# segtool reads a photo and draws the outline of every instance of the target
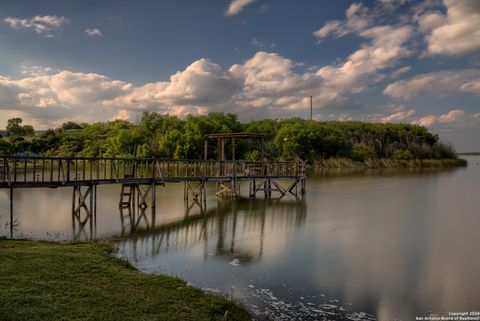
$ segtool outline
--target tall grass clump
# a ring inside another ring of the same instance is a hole
[[[455,150],[452,144],[439,141],[434,144],[430,145],[431,144],[423,143],[411,142],[407,144],[406,149],[417,159],[456,159],[457,157]]]

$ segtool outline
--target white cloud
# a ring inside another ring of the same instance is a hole
[[[98,36],[102,36],[103,34],[101,30],[97,28],[88,28],[86,29],[85,30],[85,31],[88,36],[93,36],[91,37]]]
[[[133,107],[138,106],[148,108],[149,104],[192,106],[209,106],[213,108],[219,104],[228,103],[229,99],[238,92],[242,90],[242,79],[235,78],[230,71],[225,71],[218,65],[205,58],[202,58],[194,62],[183,71],[180,71],[171,76],[169,82],[164,82],[150,83],[140,87],[136,87],[129,95],[120,98],[122,103],[127,103]]]
[[[20,66],[20,72],[24,77],[31,76],[39,76],[51,74],[59,72],[61,70],[54,69],[50,67],[45,67],[31,64],[27,63],[25,63]]]
[[[324,78],[312,72],[299,73],[295,71],[296,63],[291,60],[274,53],[259,52],[243,64],[238,64],[234,65],[230,68],[230,72],[237,78],[243,80],[243,90],[233,97],[236,104],[245,108],[252,107],[263,107],[268,115],[285,116],[292,113],[296,110],[305,109],[309,106],[309,96],[313,96],[315,107],[320,108],[326,107],[328,104],[336,102],[341,96],[338,90],[333,90]]]
[[[380,107],[382,111],[381,113],[361,115],[359,117],[360,120],[365,121],[377,123],[397,123],[401,122],[405,123],[412,122],[413,118],[417,111],[413,108],[407,108],[407,106],[390,103]]]
[[[68,17],[58,16],[54,16],[46,15],[44,16],[34,16],[33,18],[25,19],[18,18],[14,17],[10,17],[4,18],[4,22],[14,29],[20,29],[22,28],[34,30],[37,34],[42,34],[46,37],[54,37],[53,31],[58,29],[64,24],[68,23],[69,21]]]
[[[410,71],[411,69],[411,67],[410,66],[406,66],[401,68],[400,68],[394,71],[390,76],[390,78],[397,78],[406,73]]]
[[[405,45],[413,31],[411,27],[407,26],[398,27],[384,26],[376,26],[360,32],[360,36],[371,39],[371,43],[362,45],[360,49],[351,54],[343,63],[337,66],[327,66],[319,69],[317,74],[327,80],[334,87],[342,91],[359,92],[366,90],[369,84],[377,82],[383,79],[377,72],[383,69],[395,66],[402,59],[413,54]]]
[[[478,127],[480,124],[480,113],[472,114],[467,114],[464,110],[460,109],[453,109],[444,114],[436,115],[428,115],[414,120],[410,123],[433,128],[439,129],[456,128],[467,128]]]
[[[458,120],[465,114],[463,110],[457,109],[453,110],[450,110],[447,114],[443,114],[438,117],[438,122],[441,123],[450,123],[454,122]]]
[[[480,79],[477,79],[470,82],[464,84],[460,86],[460,89],[461,91],[473,93],[477,95],[480,95]]]
[[[4,77],[0,77],[0,109],[7,110],[21,111],[45,127],[67,119],[82,121],[95,121],[101,118],[105,119],[117,111],[109,108],[106,102],[126,93],[132,86],[124,82],[112,80],[105,76],[89,73],[75,73],[68,71],[63,71],[50,75],[31,76],[18,80],[14,80]]]
[[[322,78],[334,89],[338,92],[349,92],[356,93],[365,91],[373,84],[384,80],[386,76],[378,73],[382,70],[396,66],[401,59],[411,56],[413,52],[407,45],[414,32],[414,27],[399,23],[395,25],[381,24],[376,26],[375,22],[381,21],[382,13],[386,10],[385,6],[391,7],[392,3],[379,3],[375,8],[369,8],[360,3],[353,3],[345,12],[346,19],[344,21],[336,20],[329,21],[321,28],[314,32],[315,36],[321,39],[331,35],[335,37],[341,37],[353,32],[369,41],[364,43],[343,62],[339,64],[326,66],[317,70],[317,75]],[[393,78],[409,70],[409,66],[395,71]]]
[[[309,95],[313,96],[316,110],[332,104],[340,105],[346,101],[337,90],[332,90],[327,81],[313,72],[295,73],[296,63],[275,53],[259,52],[242,64],[237,64],[225,69],[207,59],[199,59],[183,70],[172,75],[168,81],[155,82],[137,86],[123,81],[113,80],[103,75],[91,73],[77,73],[65,70],[48,74],[42,73],[25,73],[26,77],[18,80],[0,76],[0,110],[22,112],[30,119],[34,119],[44,127],[53,126],[66,120],[72,120],[89,122],[111,119],[115,117],[134,119],[143,111],[149,110],[183,116],[188,113],[201,114],[212,111],[233,111],[245,119],[251,116],[262,117],[287,117],[298,113],[299,109],[306,110],[309,104]]]
[[[361,31],[360,35],[370,40],[346,59],[343,63],[323,67],[308,68],[302,72],[297,71],[302,65],[278,54],[261,51],[243,63],[234,65],[226,70],[207,59],[199,59],[183,70],[172,75],[168,81],[155,82],[137,86],[101,75],[49,70],[47,72],[39,67],[35,68],[36,72],[25,72],[25,78],[18,80],[0,77],[0,109],[21,111],[44,123],[43,128],[67,119],[87,122],[110,119],[116,117],[134,119],[143,111],[148,110],[179,115],[190,113],[198,114],[213,111],[232,111],[246,118],[251,116],[260,117],[288,117],[307,110],[309,105],[309,96],[313,96],[314,106],[317,114],[323,107],[337,110],[358,108],[358,104],[353,103],[344,97],[344,93],[355,93],[366,89],[369,85],[383,79],[378,70],[395,66],[399,59],[411,53],[403,45],[411,33],[410,27],[373,26]]]
[[[402,122],[408,119],[416,113],[416,109],[410,109],[408,110],[395,112],[395,113],[385,116],[379,118],[378,121],[382,123]]]
[[[408,37],[408,30],[371,27],[364,32],[373,39],[369,45],[365,45],[337,66],[329,66],[300,72],[300,64],[278,54],[260,51],[242,64],[236,64],[226,69],[205,58],[197,60],[184,69],[175,73],[166,81],[148,83],[138,86],[99,74],[62,71],[36,66],[25,69],[24,77],[18,80],[0,76],[0,114],[4,117],[5,113],[21,113],[25,119],[41,128],[58,125],[67,120],[84,122],[103,121],[117,118],[134,120],[144,111],[154,111],[181,116],[188,114],[203,114],[214,111],[230,111],[239,114],[241,118],[260,117],[288,117],[308,112],[309,96],[313,96],[316,118],[323,111],[344,114],[345,110],[361,108],[358,103],[352,103],[343,94],[362,90],[358,83],[366,86],[376,81],[374,77],[379,69],[394,65],[396,60],[382,54],[392,48],[400,47],[396,42]],[[385,114],[372,115],[369,120],[381,122],[412,122],[416,110],[402,105],[389,104],[385,109]],[[464,77],[458,86],[465,85],[462,90],[473,91],[473,78]],[[437,123],[446,123],[456,113],[433,119]],[[395,36],[393,40],[384,38],[382,30],[387,34]]]
[[[417,14],[417,20],[420,30],[425,33],[425,39],[427,46],[426,55],[446,55],[450,56],[474,53],[480,51],[480,1],[476,0],[444,0],[443,2],[447,10],[445,14],[438,10],[435,10],[430,7],[425,8]]]
[[[346,20],[344,21],[335,20],[329,21],[322,27],[313,33],[316,37],[321,38],[325,38],[331,34],[335,37],[341,37],[346,35],[352,32],[358,32],[363,30],[369,26],[372,19],[369,14],[368,8],[360,3],[353,3],[346,11]]]
[[[246,6],[256,1],[257,0],[232,0],[225,14],[227,16],[232,16],[236,15],[242,11]]]
[[[436,121],[438,117],[433,115],[428,115],[430,116],[425,116],[418,119],[414,121],[412,121],[412,124],[421,125],[419,126],[429,127],[436,122]]]
[[[418,75],[406,80],[401,80],[388,85],[383,92],[384,94],[394,98],[407,100],[412,98],[422,91],[434,91],[443,95],[457,93],[461,91],[468,91],[480,95],[480,91],[478,89],[478,85],[480,74],[480,69],[463,69],[459,70],[452,70],[428,73]]]

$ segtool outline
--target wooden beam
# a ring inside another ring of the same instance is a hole
[[[208,159],[208,141],[209,140],[205,139],[204,144],[204,161],[206,162]]]

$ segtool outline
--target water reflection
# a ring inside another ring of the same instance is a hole
[[[154,207],[150,208],[150,214],[147,207],[119,207],[119,214],[121,225],[121,231],[120,236],[124,237],[126,235],[134,233],[139,230],[150,230],[155,228],[156,220],[156,208]]]
[[[96,219],[92,216],[78,215],[72,214],[72,236],[74,240],[96,240]]]
[[[276,230],[280,232],[293,226],[301,228],[304,224],[307,213],[306,203],[302,200],[282,201],[241,199],[223,199],[218,202],[216,207],[207,211],[197,209],[198,213],[192,214],[189,206],[183,219],[169,223],[156,226],[154,212],[149,220],[144,214],[145,224],[139,225],[132,211],[128,211],[127,220],[124,211],[119,211],[122,223],[122,238],[119,243],[129,259],[137,262],[148,257],[156,257],[171,251],[175,252],[194,247],[202,247],[204,261],[214,256],[235,264],[250,264],[258,262],[263,256],[266,229]],[[248,234],[248,243],[244,242]],[[125,231],[129,231],[128,235]]]

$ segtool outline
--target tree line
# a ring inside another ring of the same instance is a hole
[[[58,128],[35,132],[33,126],[21,125],[23,119],[15,118],[8,120],[5,137],[0,138],[0,155],[36,155],[66,157],[133,157],[136,150],[136,157],[152,157],[176,159],[202,159],[204,150],[204,138],[206,134],[239,132],[260,133],[265,135],[265,152],[268,159],[280,159],[284,160],[303,159],[312,162],[320,159],[339,158],[348,158],[358,161],[375,158],[388,158],[400,160],[457,158],[452,145],[440,142],[438,135],[432,134],[425,127],[409,124],[392,124],[370,123],[355,121],[316,121],[297,118],[283,119],[268,119],[245,122],[240,122],[234,113],[212,113],[201,116],[188,115],[185,119],[153,112],[145,112],[137,124],[122,120],[95,123],[91,124],[68,122]],[[260,145],[258,141],[247,140],[236,142],[236,154],[238,159],[258,160],[260,156]],[[217,154],[217,144],[210,144],[209,158],[214,158]],[[227,158],[230,149],[227,141]]]

